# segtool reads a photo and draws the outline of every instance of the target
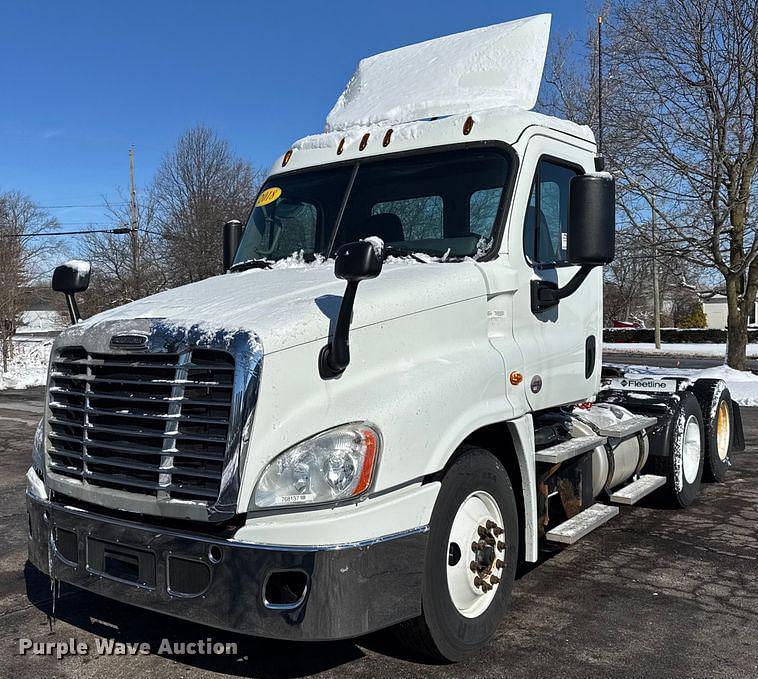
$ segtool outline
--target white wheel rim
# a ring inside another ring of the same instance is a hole
[[[682,469],[684,478],[687,483],[691,484],[695,482],[700,467],[701,449],[701,439],[699,423],[696,417],[691,415],[685,424],[684,437],[682,449]]]
[[[728,405],[726,401],[722,401],[719,405],[717,412],[716,427],[717,453],[722,462],[726,460],[728,456],[731,439],[731,426]]]
[[[446,563],[448,591],[452,602],[460,614],[468,618],[474,618],[482,614],[494,599],[502,574],[505,557],[505,538],[501,511],[493,497],[485,491],[474,491],[462,502],[453,520],[448,541],[448,549],[445,555]]]

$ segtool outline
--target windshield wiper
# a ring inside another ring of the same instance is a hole
[[[404,249],[389,245],[385,243],[383,247],[384,255],[387,256],[391,256],[402,257],[409,256],[419,262],[424,263],[429,263],[425,259],[421,257],[417,254],[409,250]]]
[[[233,265],[230,269],[231,272],[237,272],[252,269],[270,269],[272,266],[272,262],[264,259],[252,259]]]

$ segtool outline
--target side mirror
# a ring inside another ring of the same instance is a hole
[[[330,342],[322,348],[319,358],[319,370],[322,379],[329,379],[341,375],[350,363],[349,332],[357,287],[360,281],[376,278],[381,272],[383,261],[369,241],[358,241],[341,246],[335,255],[335,277],[348,281],[341,304],[333,336]]]
[[[51,286],[54,291],[61,292],[65,295],[72,324],[79,322],[81,318],[74,294],[78,292],[83,292],[89,287],[91,270],[90,262],[78,260],[71,260],[55,268],[52,278]]]
[[[571,180],[570,189],[568,237],[568,260],[571,264],[597,266],[613,261],[615,253],[615,182],[611,175],[607,173],[577,175]]]
[[[244,227],[240,221],[235,219],[227,221],[223,226],[223,268],[224,272],[228,271],[232,265],[244,231]]]
[[[558,305],[560,301],[576,292],[593,268],[613,261],[615,253],[615,181],[609,173],[597,173],[574,176],[571,181],[570,189],[568,235],[568,261],[582,268],[561,288],[553,281],[531,280],[531,311],[536,315]]]

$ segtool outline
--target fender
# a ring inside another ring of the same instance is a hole
[[[535,563],[538,559],[537,502],[536,495],[536,466],[533,418],[531,414],[527,414],[519,418],[506,423],[511,434],[514,451],[521,473],[524,520],[524,531],[525,561]]]

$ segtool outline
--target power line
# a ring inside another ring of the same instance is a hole
[[[0,234],[0,238],[20,238],[43,237],[65,236],[72,235],[82,235],[98,233],[123,234],[129,234],[132,230],[128,227],[118,227],[111,229],[100,229],[73,231],[46,232],[34,233]]]
[[[55,209],[78,208],[103,208],[109,205],[126,205],[130,203],[127,201],[119,201],[115,202],[92,204],[83,204],[49,205],[37,205],[38,208],[45,209]]]

